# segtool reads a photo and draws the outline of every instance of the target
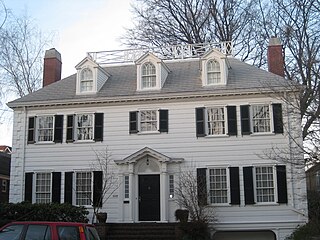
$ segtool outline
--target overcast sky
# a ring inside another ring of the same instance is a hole
[[[95,51],[114,50],[125,48],[121,44],[121,37],[125,32],[125,28],[131,26],[132,19],[131,14],[130,5],[133,0],[39,0],[3,0],[4,4],[16,15],[22,15],[27,13],[44,33],[54,34],[54,42],[48,48],[54,47],[61,53],[62,61],[62,79],[76,72],[74,67],[85,57],[87,52]],[[12,145],[12,130],[11,123],[0,123],[0,145]]]

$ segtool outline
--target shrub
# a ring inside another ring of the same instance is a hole
[[[289,240],[309,240],[320,239],[320,222],[318,221],[311,221],[306,224],[297,228],[290,236],[285,239]]]
[[[33,204],[26,202],[12,204],[14,203],[8,203],[0,204],[0,217],[1,215],[0,225],[13,221],[49,221],[72,222],[88,222],[87,216],[89,212],[83,207],[79,207],[68,204],[59,204],[55,203],[47,204]]]

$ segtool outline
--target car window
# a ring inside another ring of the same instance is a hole
[[[22,232],[24,225],[18,224],[14,224],[16,225],[11,225],[5,228],[1,231],[0,232],[0,240],[18,240]]]
[[[26,233],[24,240],[50,240],[51,238],[51,234],[50,227],[47,225],[29,225],[27,230]]]
[[[79,228],[75,226],[58,226],[58,232],[59,240],[80,240]]]
[[[93,227],[87,226],[86,229],[86,240],[100,240],[97,230]]]

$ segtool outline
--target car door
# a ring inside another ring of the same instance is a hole
[[[23,240],[31,240],[36,239],[47,240],[51,240],[51,229],[49,225],[41,224],[29,224],[24,235]]]
[[[0,231],[0,240],[19,240],[21,238],[23,231],[25,225],[21,224],[13,224],[6,227]]]

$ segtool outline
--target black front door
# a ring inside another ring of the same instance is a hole
[[[139,175],[139,221],[159,221],[160,219],[160,175]]]

